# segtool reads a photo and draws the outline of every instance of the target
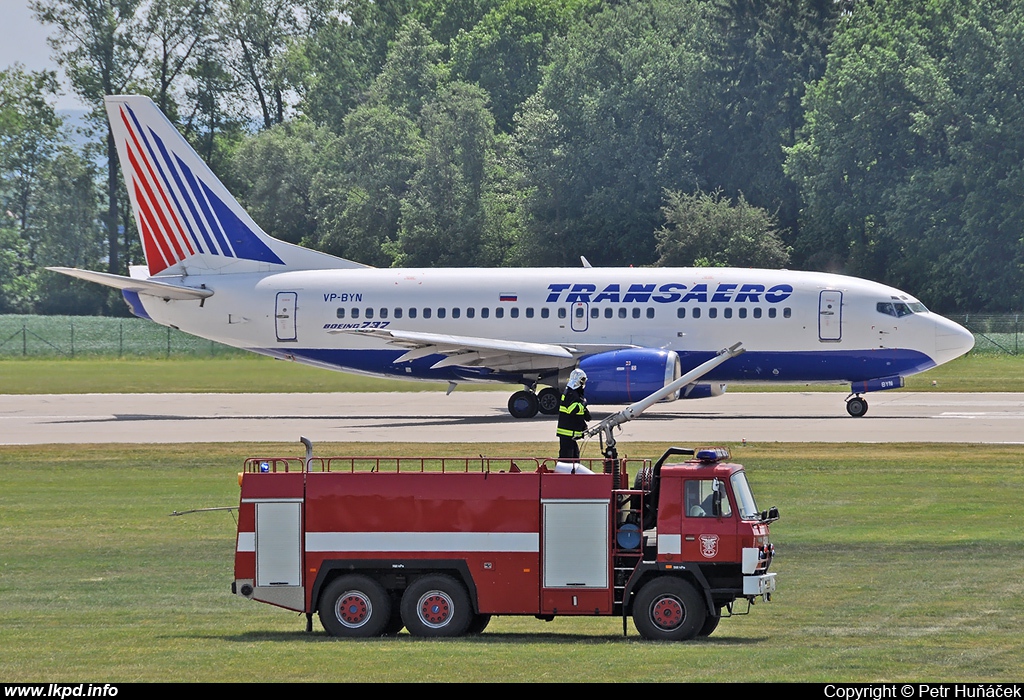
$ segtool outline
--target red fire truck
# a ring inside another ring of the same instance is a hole
[[[309,444],[305,458],[256,458],[247,460],[242,475],[233,593],[306,614],[308,630],[315,612],[328,634],[345,637],[371,637],[398,633],[404,627],[414,636],[447,637],[481,632],[493,615],[528,615],[549,620],[557,616],[622,616],[624,634],[631,615],[639,634],[649,640],[684,640],[711,634],[722,617],[748,613],[755,599],[771,600],[776,574],[768,572],[774,553],[768,525],[779,516],[776,508],[758,512],[742,466],[730,462],[724,449],[685,450],[672,447],[658,461],[606,458],[569,463],[540,459],[314,458]],[[668,459],[679,454],[687,458],[671,464]]]

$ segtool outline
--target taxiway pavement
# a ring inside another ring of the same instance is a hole
[[[0,395],[0,444],[102,443],[291,442],[305,435],[315,442],[555,442],[553,416],[516,421],[506,411],[506,393],[429,391],[406,393]],[[916,442],[1024,444],[1024,393],[951,393],[894,391],[867,395],[871,407],[865,418],[848,417],[841,393],[734,393],[715,398],[659,404],[615,434],[618,441],[651,441],[689,444],[727,442]],[[593,408],[595,422],[610,412],[606,406]]]

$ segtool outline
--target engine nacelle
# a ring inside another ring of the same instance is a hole
[[[692,383],[687,385],[680,390],[677,397],[679,399],[693,399],[714,397],[723,395],[726,391],[727,385],[723,384]]]
[[[680,363],[677,352],[650,348],[640,348],[606,352],[584,358],[579,363],[579,367],[585,371],[588,377],[585,392],[589,404],[627,404],[643,399],[681,376]],[[666,400],[674,400],[674,396]]]

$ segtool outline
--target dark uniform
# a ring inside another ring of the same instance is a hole
[[[560,442],[559,459],[578,459],[580,454],[577,440],[583,437],[583,433],[591,416],[583,397],[583,391],[566,387],[561,399],[556,433]]]

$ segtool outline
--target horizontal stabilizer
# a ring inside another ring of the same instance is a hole
[[[73,268],[57,267],[50,267],[46,269],[70,276],[122,290],[159,298],[165,300],[199,300],[207,298],[213,295],[213,291],[209,289],[182,286],[146,279],[139,279],[106,273]]]

